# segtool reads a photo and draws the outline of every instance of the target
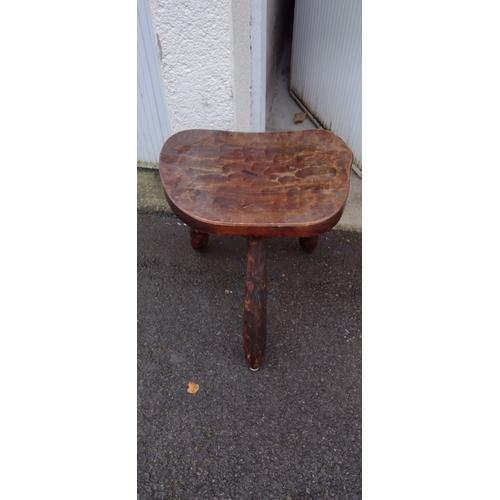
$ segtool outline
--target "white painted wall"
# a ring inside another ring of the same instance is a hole
[[[150,0],[154,27],[160,45],[161,71],[172,133],[189,128],[204,128],[248,131],[253,129],[252,96],[253,72],[255,68],[252,64],[252,11],[255,1],[265,4],[265,0]]]
[[[161,71],[165,87],[166,98],[170,121],[173,132],[188,128],[210,128],[231,129],[235,124],[236,117],[234,101],[233,74],[232,26],[231,5],[229,1],[197,0],[151,0],[151,7],[154,24],[161,48]]]

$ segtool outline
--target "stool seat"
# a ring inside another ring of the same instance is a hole
[[[167,200],[175,213],[195,230],[207,233],[262,237],[288,236],[293,237],[312,237],[330,229],[339,221],[347,199],[353,154],[341,139],[329,131],[315,130],[251,133],[205,130],[185,130],[170,137],[163,146],[160,157],[160,176]]]

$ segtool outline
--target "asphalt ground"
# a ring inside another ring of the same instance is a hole
[[[245,365],[242,348],[242,327],[246,242],[243,238],[210,236],[208,249],[200,254],[190,248],[188,228],[172,215],[138,214],[138,499],[292,499],[361,498],[361,233],[334,230],[322,236],[314,254],[304,254],[295,239],[274,239],[267,242],[268,306],[268,332],[266,362],[259,372],[251,372]],[[186,392],[190,380],[200,386],[195,395]]]

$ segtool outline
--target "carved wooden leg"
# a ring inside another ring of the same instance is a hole
[[[267,328],[266,322],[267,300],[266,266],[265,259],[265,240],[256,238],[248,237],[247,260],[247,265],[245,287],[244,316],[243,335],[244,353],[246,361],[251,370],[257,371],[264,360]]]
[[[192,228],[191,229],[191,242],[192,248],[198,251],[202,250],[207,246],[208,242],[208,234],[206,233],[201,232]]]
[[[314,237],[309,237],[299,238],[300,245],[303,250],[308,253],[311,253],[316,247],[318,243],[319,236],[312,236]]]

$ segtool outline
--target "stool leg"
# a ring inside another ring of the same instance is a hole
[[[314,236],[312,237],[307,237],[299,238],[299,242],[301,247],[305,252],[310,253],[315,249],[318,243],[319,236]]]
[[[192,248],[198,251],[202,250],[207,247],[208,241],[208,234],[206,233],[201,232],[192,228],[190,232],[191,236],[191,242]]]
[[[245,287],[243,338],[244,353],[245,359],[250,369],[254,371],[258,370],[264,360],[267,328],[266,322],[267,300],[266,266],[265,257],[265,240],[251,237],[249,237],[247,251],[247,265]]]

